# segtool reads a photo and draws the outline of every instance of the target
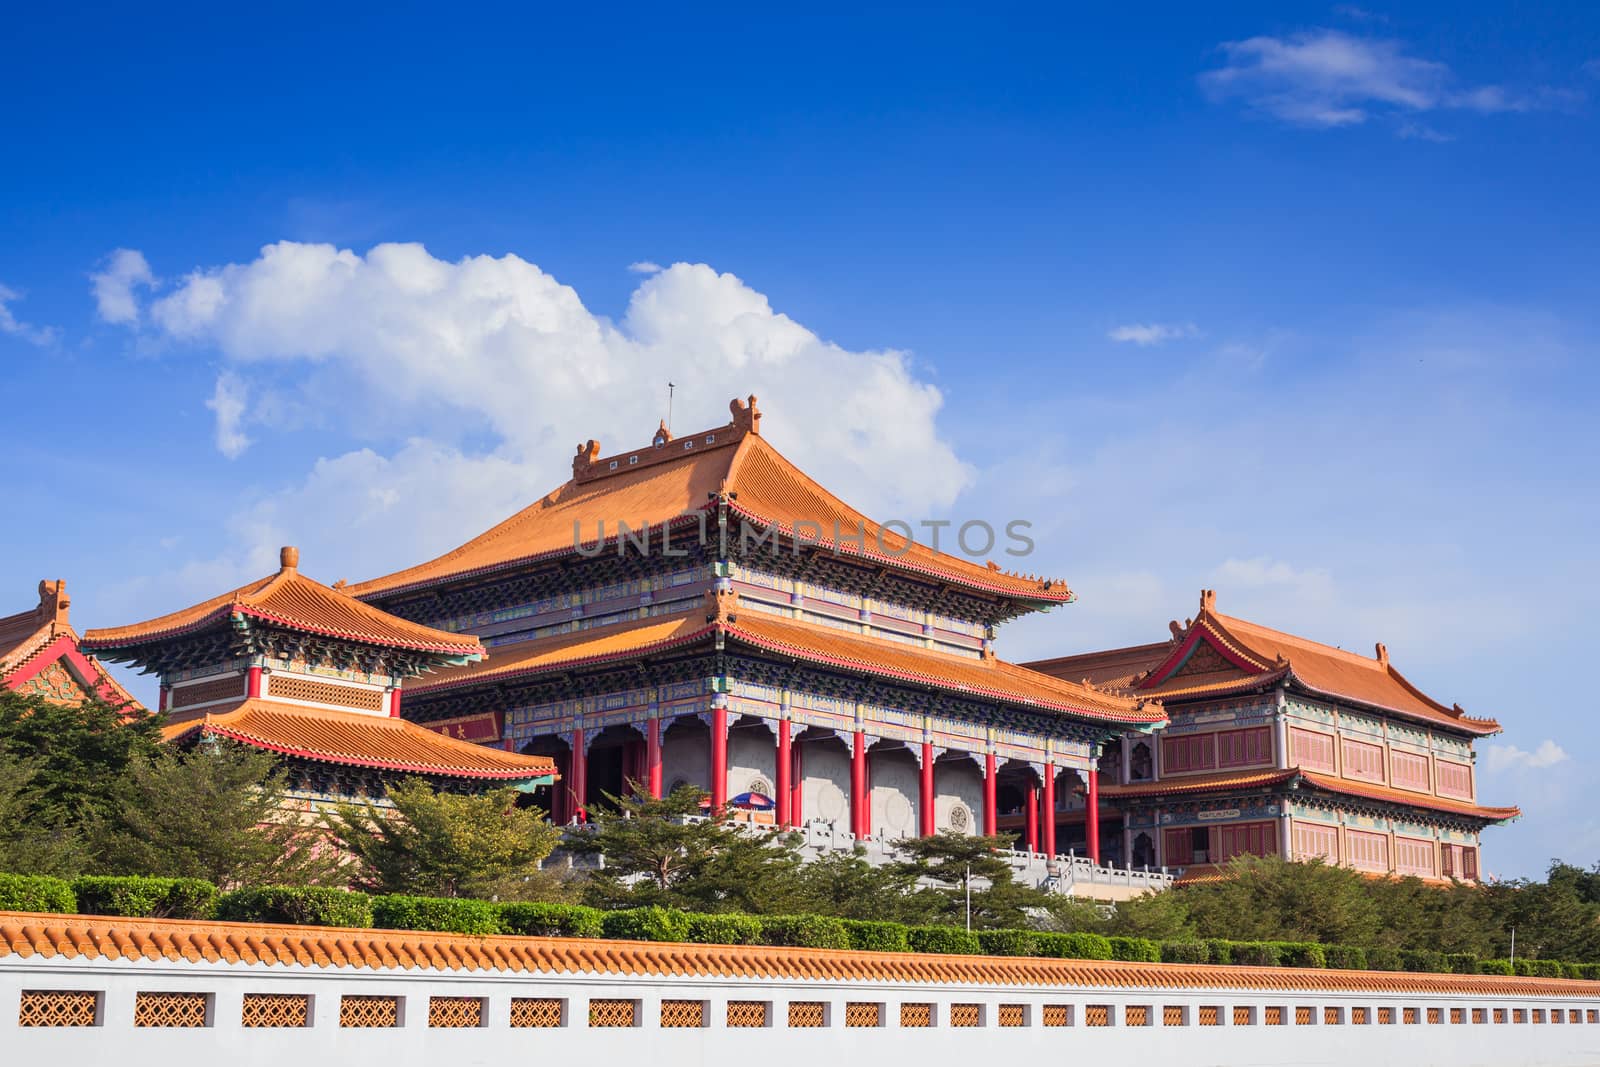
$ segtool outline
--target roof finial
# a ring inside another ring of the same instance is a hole
[[[1376,658],[1380,664],[1387,667],[1389,663],[1389,655],[1385,644],[1381,642],[1377,642],[1375,648]]]
[[[49,618],[53,624],[64,626],[68,625],[68,612],[70,600],[66,593],[64,578],[55,580],[41,580],[38,587],[40,601],[38,612],[40,618]]]
[[[600,448],[599,442],[593,439],[589,440],[577,446],[572,468],[574,479],[587,472],[590,467],[598,460]]]
[[[280,549],[280,566],[282,571],[293,572],[297,569],[299,560],[299,549],[294,546],[285,546]]]
[[[759,435],[759,426],[761,415],[757,406],[757,397],[752,393],[745,402],[736,398],[730,401],[730,411],[733,417],[732,423],[735,428],[744,430],[750,433]]]
[[[1216,594],[1215,590],[1202,589],[1201,593],[1200,602],[1202,612],[1215,613],[1215,608]]]

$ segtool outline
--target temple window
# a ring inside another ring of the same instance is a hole
[[[1204,734],[1163,738],[1161,756],[1164,774],[1213,769],[1216,764],[1215,757],[1214,734]]]
[[[1149,743],[1141,741],[1132,748],[1130,755],[1130,779],[1134,781],[1142,781],[1151,780],[1153,773],[1153,756]]]
[[[1195,827],[1166,830],[1164,839],[1165,861],[1169,866],[1186,866],[1191,864],[1211,862],[1210,847],[1210,827]]]
[[[1217,765],[1222,767],[1245,766],[1272,762],[1271,730],[1267,727],[1220,732],[1217,736]]]

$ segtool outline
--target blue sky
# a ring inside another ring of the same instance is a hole
[[[12,512],[0,588],[19,611],[42,576],[67,578],[80,626],[122,623],[177,607],[268,570],[278,543],[298,543],[314,576],[367,578],[447,549],[562,481],[574,442],[593,435],[616,449],[646,440],[674,379],[680,428],[724,422],[728,397],[758,392],[773,441],[848,498],[882,517],[1031,520],[1039,549],[1022,567],[1068,579],[1080,603],[1008,628],[1001,650],[1016,659],[1161,638],[1213,586],[1223,610],[1365,652],[1382,639],[1401,668],[1433,695],[1507,724],[1479,758],[1481,798],[1524,805],[1523,821],[1490,834],[1486,868],[1506,876],[1536,873],[1550,856],[1600,861],[1600,820],[1585,801],[1588,756],[1600,734],[1582,695],[1597,607],[1596,386],[1600,16],[1584,5],[1368,7],[1268,4],[1091,13],[1054,8],[888,9],[781,18],[743,8],[619,8],[592,20],[566,11],[279,8],[269,20],[201,9],[121,14],[68,9],[15,15],[0,46],[0,85],[10,103],[0,156],[0,349],[11,397],[4,424]]]

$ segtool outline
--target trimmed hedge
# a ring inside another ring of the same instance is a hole
[[[268,886],[225,893],[216,899],[215,918],[225,921],[275,923],[318,926],[371,927],[373,923],[372,899],[364,894],[323,887]]]
[[[1323,949],[1325,960],[1325,967],[1350,970],[1363,970],[1368,969],[1367,953],[1362,947],[1348,945],[1324,945]]]
[[[1515,975],[1521,976],[1547,978],[1558,978],[1563,977],[1562,968],[1559,961],[1555,961],[1535,959],[1517,959],[1514,964]]]
[[[1262,966],[1279,966],[1281,953],[1278,942],[1232,942],[1231,962],[1237,965]]]
[[[841,920],[849,941],[849,948],[862,951],[903,952],[910,951],[906,928],[903,924],[886,921]]]
[[[696,943],[731,945],[760,944],[762,935],[762,926],[760,920],[753,916],[733,913],[719,914],[704,914],[690,913],[686,915],[687,927],[686,940]]]
[[[219,890],[211,882],[199,879],[134,876],[82,876],[72,880],[71,887],[77,899],[77,910],[82,914],[128,917],[199,919],[210,918]]]
[[[401,895],[381,895],[370,898],[374,925],[380,929],[429,931],[488,936],[502,932],[499,909],[491,902],[461,898],[442,898]]]
[[[1144,938],[1113,936],[1108,938],[1114,960],[1132,962],[1161,962],[1160,946],[1156,941]]]
[[[1037,937],[1033,932],[1024,930],[986,930],[975,932],[982,954],[997,956],[1028,957],[1039,955],[1039,949]]]
[[[71,884],[65,880],[51,876],[8,874],[0,873],[0,911],[76,913],[78,903]]]
[[[1301,968],[1324,968],[1328,966],[1325,947],[1318,943],[1290,942],[1278,942],[1279,965],[1286,967]]]
[[[603,912],[598,909],[577,905],[531,902],[512,902],[499,905],[501,927],[504,932],[517,935],[598,938],[603,936]]]
[[[1101,934],[1074,932],[1070,933],[1043,933],[1036,936],[1038,951],[1041,956],[1057,958],[1109,960],[1113,957],[1109,939]]]
[[[1211,962],[1209,945],[1202,941],[1162,941],[1159,946],[1161,962],[1202,964]]]
[[[1481,974],[1499,976],[1510,976],[1514,973],[1511,961],[1504,959],[1488,959],[1479,961],[1479,970]]]
[[[907,940],[912,952],[976,955],[981,953],[981,946],[976,934],[961,928],[942,926],[917,926],[906,929]]]
[[[799,915],[795,916],[761,916],[762,943],[775,946],[847,949],[851,947],[849,934],[842,920],[819,915]]]
[[[1367,963],[1368,970],[1397,971],[1403,970],[1403,959],[1401,954],[1397,949],[1386,947],[1371,947],[1366,949]]]
[[[683,942],[688,940],[689,923],[687,914],[677,910],[653,905],[639,908],[601,913],[604,937],[620,939],[663,942]]]
[[[1448,973],[1450,969],[1442,952],[1431,950],[1401,950],[1401,969],[1407,971],[1438,972]]]
[[[1221,939],[1207,939],[1203,942],[1207,947],[1211,964],[1230,964],[1234,962],[1233,951],[1234,945],[1238,943]]]
[[[1445,955],[1444,959],[1450,973],[1461,974],[1478,974],[1480,961],[1478,956],[1472,953],[1454,953]]]

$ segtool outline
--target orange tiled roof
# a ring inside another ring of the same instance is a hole
[[[985,699],[1007,701],[1098,720],[1129,724],[1152,724],[1166,721],[1159,705],[1047,676],[994,658],[965,657],[786,618],[760,610],[739,611],[737,593],[709,593],[707,609],[495,647],[492,661],[439,671],[406,691],[412,695],[563,670],[619,657],[647,655],[707,639],[720,632],[728,640],[820,664],[947,690]]]
[[[1521,816],[1519,807],[1491,807],[1367,783],[1302,770],[1299,775],[1310,785],[1331,792],[1463,815],[1498,822]]]
[[[1162,796],[1270,787],[1290,781],[1299,774],[1296,768],[1279,769],[1220,772],[1162,779],[1158,781],[1133,783],[1125,785],[1100,784],[1099,795],[1106,798],[1134,798],[1148,796]]]
[[[260,749],[326,763],[424,775],[493,780],[523,780],[556,774],[555,764],[549,757],[522,755],[451,738],[395,717],[280,704],[267,699],[250,699],[228,709],[207,711],[167,725],[163,731],[165,741],[179,740],[198,733],[226,737]]]
[[[63,638],[69,641],[73,649],[81,651],[81,639],[69,621],[70,602],[63,580],[41,580],[38,586],[39,604],[32,609],[0,619],[0,683],[14,676]],[[144,709],[98,660],[85,654],[75,665],[94,676],[83,680],[92,688],[97,688],[102,698],[113,704],[126,706],[142,714]]]
[[[1029,664],[1035,668],[1062,677],[1091,677],[1132,692],[1147,694],[1171,702],[1221,696],[1273,684],[1288,676],[1309,690],[1480,736],[1500,731],[1496,720],[1470,717],[1458,706],[1445,706],[1422,693],[1390,664],[1386,647],[1379,645],[1374,659],[1216,612],[1214,591],[1202,591],[1200,614],[1182,626],[1172,622],[1173,639],[1163,643],[1110,650]],[[1221,662],[1202,670],[1186,662],[1199,641],[1217,649]]]
[[[292,966],[567,975],[576,974],[1022,986],[1061,988],[1230,989],[1433,995],[1553,996],[1594,999],[1600,992],[1594,981],[1520,977],[950,955],[507,936],[486,937],[440,933],[181,920],[0,912],[0,956],[169,962],[219,962]]]
[[[146,644],[228,623],[234,616],[244,616],[311,633],[375,645],[466,656],[482,654],[482,645],[475,636],[445,632],[397,618],[357,599],[340,589],[331,588],[298,573],[298,549],[283,548],[279,572],[191,607],[138,624],[86,631],[84,644],[117,656]]]
[[[761,437],[754,396],[748,405],[733,401],[733,422],[716,430],[667,440],[659,450],[650,446],[602,459],[595,441],[580,449],[572,480],[492,529],[437,559],[349,587],[353,595],[371,598],[572,554],[575,526],[586,540],[596,537],[597,524],[604,521],[608,537],[614,537],[619,521],[636,530],[715,506],[707,501],[725,492],[732,511],[756,524],[794,533],[796,523],[815,523],[822,530],[818,543],[873,562],[994,595],[1040,603],[1067,603],[1074,597],[1064,582],[1013,574],[931,549],[878,525],[834,496],[788,461]],[[832,543],[835,525],[849,534],[864,529],[866,547]]]

